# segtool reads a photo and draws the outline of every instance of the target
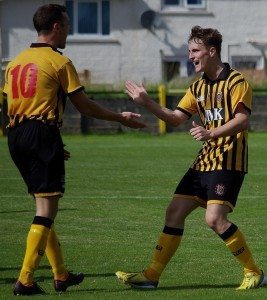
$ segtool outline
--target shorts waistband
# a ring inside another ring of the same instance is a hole
[[[19,127],[30,122],[35,122],[42,123],[46,125],[51,126],[60,127],[57,121],[53,120],[49,120],[33,119],[23,119],[22,121],[16,122],[16,120],[11,121],[7,127],[10,128],[10,129]]]

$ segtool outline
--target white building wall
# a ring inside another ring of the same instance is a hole
[[[205,27],[216,27],[223,35],[223,42],[222,57],[224,61],[228,61],[230,57],[235,55],[252,56],[262,56],[261,52],[248,43],[248,39],[254,39],[267,41],[267,20],[266,16],[267,6],[267,1],[259,0],[207,0],[207,9],[203,11],[190,11],[170,12],[161,10],[161,0],[111,0],[111,35],[103,37],[69,36],[66,49],[62,52],[71,58],[78,71],[91,70],[91,82],[97,84],[116,84],[121,83],[126,79],[130,79],[152,83],[162,82],[162,55],[166,60],[174,58],[181,61],[180,76],[186,76],[187,46],[187,40],[192,26],[197,25]],[[2,0],[0,4],[0,25],[2,33],[2,55],[4,59],[10,60],[32,42],[36,41],[36,35],[32,23],[32,16],[38,6],[51,2],[64,4],[64,1]],[[140,22],[141,14],[145,11],[151,9],[159,13],[159,27],[152,31],[142,28]]]

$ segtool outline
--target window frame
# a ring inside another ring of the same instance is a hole
[[[165,4],[165,0],[162,0],[162,9],[167,10],[172,10],[187,9],[205,9],[206,7],[206,0],[200,0],[203,2],[200,4],[190,4],[189,5],[188,0],[180,0],[180,3],[176,5],[177,4],[170,5],[172,4]]]
[[[73,8],[73,15],[71,19],[72,19],[72,32],[68,33],[70,37],[80,36],[97,37],[106,37],[110,36],[111,32],[110,31],[110,9],[111,1],[109,0],[68,0],[72,2]],[[91,2],[97,3],[97,32],[95,33],[80,33],[79,31],[78,4],[81,3],[93,3]],[[107,34],[103,34],[104,29],[103,28],[103,20],[102,15],[103,5],[103,1],[108,1],[109,3],[109,33]]]
[[[202,8],[200,9],[206,8],[206,0],[200,0],[203,2],[200,4],[188,4],[188,0],[184,0],[184,6],[187,8]]]
[[[258,55],[231,55],[230,62],[231,60],[231,65],[234,69],[243,70],[260,70],[263,68],[263,64],[262,57]],[[242,65],[243,64],[255,64],[255,67],[245,68],[238,66],[238,64]]]

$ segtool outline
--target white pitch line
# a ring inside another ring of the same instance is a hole
[[[6,181],[12,180],[15,181],[22,181],[22,178],[18,177],[1,178],[0,176],[0,181],[3,181],[1,182]]]

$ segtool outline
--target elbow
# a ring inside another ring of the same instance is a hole
[[[173,127],[177,127],[181,124],[180,123],[178,120],[174,120],[169,124]]]
[[[88,116],[88,114],[85,109],[84,109],[80,107],[78,107],[76,106],[77,111],[82,115],[87,116]]]
[[[247,118],[243,120],[240,125],[241,125],[240,128],[241,126],[241,131],[244,131],[249,129],[249,119]]]
[[[167,123],[171,125],[173,127],[177,127],[182,123],[179,118],[178,119],[175,115],[173,116],[167,120]]]

